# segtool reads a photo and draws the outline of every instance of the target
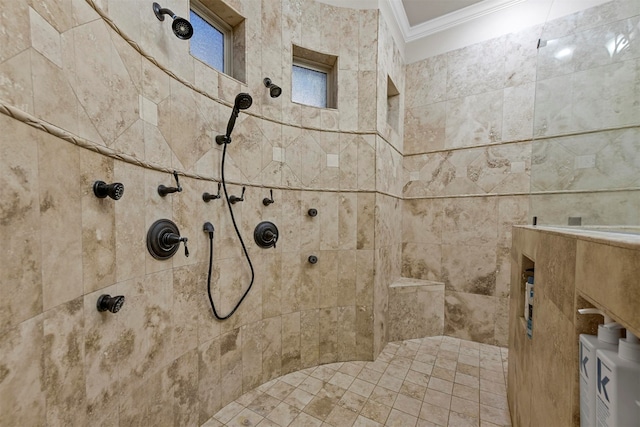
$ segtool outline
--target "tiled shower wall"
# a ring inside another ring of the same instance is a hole
[[[482,342],[507,345],[510,228],[513,223],[522,223],[527,220],[536,52],[539,28],[532,28],[411,64],[406,67],[406,105],[403,174],[403,248],[402,276],[445,282],[445,334]]]
[[[227,2],[246,18],[246,83],[215,72],[189,55],[187,44],[173,37],[168,22],[158,22],[147,2],[81,0],[51,1],[19,0],[3,6],[0,37],[1,165],[0,231],[9,239],[2,252],[1,282],[6,292],[0,303],[0,424],[15,425],[109,423],[158,425],[172,418],[176,424],[198,424],[244,391],[278,375],[321,363],[374,357],[386,343],[388,285],[400,275],[446,281],[447,334],[489,343],[506,344],[510,226],[527,220],[535,71],[535,45],[540,29],[527,30],[404,67],[387,28],[376,12],[336,8],[311,1],[236,0]],[[212,138],[224,130],[235,94],[242,91],[252,94],[254,105],[240,114],[227,155],[228,192],[238,195],[246,184],[246,201],[233,206],[256,271],[256,282],[239,312],[226,322],[212,320],[206,294],[209,241],[201,227],[205,220],[215,224],[213,295],[225,314],[248,284],[249,272],[223,201],[202,202],[202,192],[216,192],[222,151]],[[289,102],[291,44],[339,56],[339,110],[318,110]],[[170,261],[158,262],[148,255],[144,241],[148,227],[158,218],[171,218],[189,240],[189,258],[180,250]],[[274,221],[282,233],[276,249],[257,249],[250,235],[260,220]],[[95,199],[90,186],[97,180],[124,182],[125,196],[118,201]],[[97,313],[95,303],[101,293],[126,295],[125,307],[116,315]],[[389,77],[400,91],[398,122],[388,124],[386,86]],[[181,177],[183,192],[159,198],[157,185],[173,185],[173,168],[190,175]],[[284,89],[281,98],[270,99],[261,81],[269,76]],[[184,17],[189,10],[186,0],[174,0],[161,4]],[[261,202],[273,186],[276,203],[266,207]],[[320,259],[314,267],[305,262],[311,253]],[[138,44],[144,56],[127,43],[123,35]],[[320,212],[314,219],[305,214],[312,206]]]
[[[398,170],[401,156],[377,127],[377,106],[386,103],[386,92],[379,102],[378,75],[392,73],[397,84],[402,82],[402,67],[396,59],[393,71],[378,63],[378,12],[335,8],[312,1],[290,2],[248,0],[228,2],[246,19],[246,84],[217,73],[189,55],[187,43],[174,37],[168,22],[157,21],[148,2],[70,0],[64,2],[23,0],[4,5],[0,49],[1,173],[0,231],[9,239],[2,253],[1,283],[7,294],[0,304],[0,425],[149,424],[199,424],[241,394],[274,377],[309,366],[345,360],[371,360],[387,341],[384,314],[387,282],[373,282],[378,263],[393,266],[384,273],[390,282],[399,272],[401,232],[379,244],[377,227],[399,227],[400,193],[377,175],[386,171],[376,156],[391,155]],[[216,193],[222,152],[212,139],[224,131],[237,92],[251,93],[254,105],[240,114],[228,149],[226,175],[230,194],[239,194],[246,185],[245,201],[233,207],[252,260],[257,279],[239,311],[227,321],[217,322],[211,314],[206,293],[209,241],[201,226],[209,220],[215,227],[212,292],[220,313],[227,314],[248,284],[251,276],[223,201],[202,202],[202,192]],[[291,43],[339,56],[340,110],[321,110],[290,103]],[[157,261],[148,254],[145,241],[148,227],[159,218],[172,218],[188,241],[190,256],[185,257],[182,247],[170,261]],[[276,249],[258,249],[252,239],[253,228],[262,220],[274,221],[282,232]],[[125,184],[122,200],[96,199],[91,190],[94,180]],[[127,297],[123,309],[117,314],[96,312],[96,299],[103,293]],[[183,191],[160,198],[157,185],[173,186],[172,170],[179,170]],[[261,80],[268,76],[284,88],[281,98],[271,99]],[[188,15],[188,1],[162,3],[180,16]],[[273,205],[261,204],[273,187]],[[306,262],[311,254],[319,256],[316,266]],[[307,216],[308,208],[317,208],[318,217]],[[141,53],[124,39],[133,40]]]
[[[640,205],[638,125],[638,61],[640,51],[637,39],[640,5],[636,0],[621,0],[608,3],[534,27],[414,63],[406,66],[404,148],[403,231],[402,276],[443,281],[446,289],[445,334],[482,342],[506,345],[510,267],[511,225],[530,222],[533,214],[546,223],[567,225],[567,216],[582,216],[584,224],[624,225],[637,224]],[[629,48],[610,58],[604,46],[611,37],[623,34],[630,38]],[[575,48],[572,56],[557,55],[562,47]],[[538,38],[552,41],[537,52]]]

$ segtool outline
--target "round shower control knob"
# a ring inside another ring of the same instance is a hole
[[[268,248],[272,247],[275,248],[279,236],[279,232],[275,224],[269,221],[263,221],[257,225],[254,231],[254,239],[257,245],[262,248]]]
[[[312,255],[308,257],[308,262],[311,264],[315,264],[319,261],[318,260],[317,256],[313,255]]]
[[[313,208],[312,208],[308,210],[308,215],[312,217],[313,217],[317,216],[318,212],[317,209]]]

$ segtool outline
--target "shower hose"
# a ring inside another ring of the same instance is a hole
[[[243,240],[235,219],[232,207],[229,198],[226,186],[225,177],[225,163],[227,143],[224,143],[221,167],[221,179],[225,197],[235,231],[238,237],[251,272],[251,279],[249,285],[233,309],[226,316],[220,316],[217,311],[211,293],[211,279],[213,259],[213,233],[210,233],[210,259],[208,271],[207,286],[209,301],[214,315],[216,319],[221,320],[227,319],[233,315],[239,307],[253,286],[255,275],[254,269],[245,244]]]

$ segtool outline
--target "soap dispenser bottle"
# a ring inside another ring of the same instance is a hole
[[[619,340],[618,352],[607,350],[596,350],[597,376],[597,388],[596,417],[597,425],[602,427],[635,426],[640,425],[640,409],[635,403],[640,397],[640,342],[636,336],[627,330],[626,338]]]
[[[577,310],[581,314],[599,314],[603,316],[605,324],[599,324],[598,329],[597,336],[586,334],[581,334],[579,338],[579,358],[580,380],[580,427],[594,427],[597,425],[595,416],[596,406],[596,350],[601,349],[616,351],[618,347],[618,342],[621,336],[621,326],[616,323],[612,323],[612,319],[598,309],[592,308]]]

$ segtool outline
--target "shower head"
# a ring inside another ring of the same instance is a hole
[[[160,21],[164,21],[164,15],[166,14],[172,17],[173,21],[172,25],[172,29],[175,35],[182,40],[186,40],[191,38],[193,34],[193,28],[189,21],[183,18],[176,16],[171,10],[166,8],[163,8],[156,2],[153,3],[153,8],[155,15]]]
[[[239,93],[236,97],[234,103],[234,110],[244,110],[249,108],[252,104],[252,98],[249,94],[245,93]]]
[[[239,111],[247,109],[252,105],[252,97],[247,93],[239,93],[236,97],[234,103],[233,109],[227,126],[227,130],[225,135],[219,135],[215,137],[216,142],[220,145],[226,143],[230,143],[231,141],[230,135],[235,125],[235,121],[239,114]]]
[[[175,17],[172,24],[172,28],[175,35],[182,40],[186,40],[191,38],[193,34],[193,28],[189,21],[185,19],[180,17]]]
[[[278,86],[272,83],[271,79],[267,77],[263,81],[264,85],[268,88],[269,88],[269,93],[272,98],[276,98],[280,96],[282,92],[282,89]]]

